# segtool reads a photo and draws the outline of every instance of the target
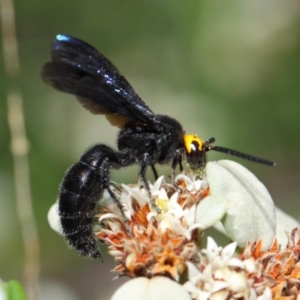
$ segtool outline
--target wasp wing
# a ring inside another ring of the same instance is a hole
[[[122,127],[130,120],[132,120],[146,124],[155,130],[160,130],[156,122],[155,115],[134,90],[113,64],[94,48],[81,40],[65,35],[57,35],[52,47],[52,61],[44,65],[41,76],[46,83],[61,91],[76,95],[85,108],[96,114],[105,114],[109,121],[114,125]]]

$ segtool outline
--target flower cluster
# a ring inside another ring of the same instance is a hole
[[[201,231],[200,224],[195,223],[196,207],[209,193],[207,181],[180,175],[176,179],[176,187],[163,182],[163,177],[160,177],[154,185],[150,185],[151,194],[159,211],[150,204],[147,192],[141,184],[134,186],[122,185],[119,195],[127,220],[123,220],[117,206],[109,199],[104,198],[99,207],[99,221],[103,227],[97,234],[98,239],[109,246],[109,253],[114,256],[117,263],[115,270],[124,275],[132,277],[142,276],[151,277],[159,275],[163,275],[176,280],[186,271],[186,261],[193,261],[197,251],[197,240]],[[120,189],[115,189],[115,194]]]
[[[105,193],[98,205],[96,215],[99,221],[96,232],[97,239],[108,246],[109,252],[115,259],[116,263],[115,271],[132,279],[118,289],[112,298],[114,300],[123,299],[126,293],[128,299],[146,299],[150,298],[161,299],[219,300],[223,299],[300,300],[300,224],[275,207],[271,197],[264,185],[249,171],[237,163],[225,160],[217,162],[209,162],[206,167],[203,180],[191,174],[180,174],[175,179],[175,186],[165,182],[162,176],[153,185],[149,183],[153,206],[149,198],[149,194],[141,182],[135,185],[115,184],[112,188],[123,208],[122,214],[115,202]],[[234,241],[227,246],[219,247],[212,237],[208,237],[207,247],[202,247],[202,239],[204,231],[213,226]],[[58,217],[54,214],[50,219],[52,228],[59,230]],[[294,229],[288,237],[285,233]]]
[[[263,252],[261,240],[256,243],[249,243],[245,248],[240,256],[241,260],[247,260],[251,259],[258,263],[261,268],[261,275],[258,282],[253,283],[259,286],[266,286],[270,287],[272,293],[273,299],[300,299],[300,228],[294,228],[288,236],[287,247],[280,247],[276,238],[271,248]]]
[[[202,250],[199,254],[200,256],[200,262],[196,265],[189,263],[189,279],[184,285],[185,289],[191,294],[192,299],[257,299],[266,300],[271,299],[271,291],[269,287],[263,279],[262,274],[263,266],[251,256],[243,259],[235,255],[236,247],[236,242],[230,244],[223,248],[218,246],[212,238],[208,238],[207,248]]]

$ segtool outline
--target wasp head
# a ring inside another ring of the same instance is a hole
[[[205,165],[206,161],[206,155],[207,147],[206,142],[203,142],[197,135],[191,134],[185,134],[183,138],[183,143],[184,143],[186,159],[191,168],[195,169],[199,169],[203,167]]]

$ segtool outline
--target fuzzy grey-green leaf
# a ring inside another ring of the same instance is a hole
[[[218,196],[218,197],[210,195],[203,199],[197,206],[195,219],[196,223],[199,223],[200,227],[198,227],[202,230],[206,229],[212,226],[222,219],[222,218],[226,212],[227,208],[227,202],[225,198],[226,197]]]
[[[253,242],[262,239],[263,243],[263,250],[271,246],[276,232],[276,216],[274,203],[269,193],[263,184],[249,171],[241,165],[235,162],[227,160],[222,160],[217,162],[208,162],[206,169],[207,179],[210,187],[211,195],[217,197],[225,197],[227,200],[227,211],[225,216],[222,221],[225,229],[229,237],[233,240],[237,242],[240,247],[245,246],[247,241]]]

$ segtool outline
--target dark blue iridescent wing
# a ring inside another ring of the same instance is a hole
[[[61,91],[76,95],[85,108],[96,114],[105,114],[109,121],[114,125],[122,127],[129,121],[136,121],[146,124],[155,130],[159,131],[159,127],[155,119],[155,115],[145,103],[137,94],[131,86],[112,63],[94,48],[81,40],[65,35],[56,35],[52,48],[52,61],[44,65],[41,76],[46,83]]]

